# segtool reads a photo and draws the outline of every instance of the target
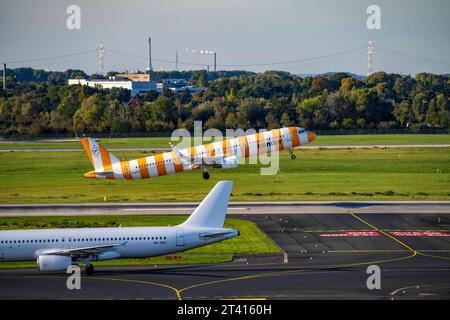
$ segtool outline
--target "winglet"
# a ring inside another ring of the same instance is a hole
[[[219,181],[216,185],[209,193],[186,221],[181,226],[220,228],[223,228],[226,212],[227,212],[228,204],[231,194],[233,183],[232,181]]]

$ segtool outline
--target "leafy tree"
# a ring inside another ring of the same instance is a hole
[[[408,100],[404,100],[399,104],[395,105],[393,113],[394,119],[398,122],[399,122],[402,127],[406,126],[407,123],[411,123],[414,122],[414,114],[413,114],[411,105]]]
[[[238,107],[240,115],[244,117],[247,121],[248,125],[244,127],[245,129],[252,128],[259,129],[265,127],[265,110],[260,101],[254,98],[248,98],[243,100]]]
[[[286,111],[282,116],[280,122],[281,125],[287,127],[292,126],[293,124],[290,119],[290,117],[288,113]]]
[[[271,130],[280,127],[279,123],[272,113],[268,113],[265,119],[267,124],[267,129]]]
[[[235,113],[231,112],[227,115],[227,116],[225,120],[225,126],[228,128],[233,129],[237,129],[238,127],[237,118]]]
[[[154,101],[145,105],[144,108],[148,113],[149,117],[154,121],[158,120],[164,122],[171,123],[177,119],[177,110],[174,101],[164,95],[159,95],[157,99]]]
[[[360,88],[362,85],[361,81],[351,77],[348,77],[341,80],[339,89],[343,91],[349,91],[354,88]]]
[[[31,135],[61,133],[89,133],[94,132],[117,133],[151,131],[168,131],[181,126],[192,131],[194,120],[202,120],[206,127],[224,128],[274,128],[284,125],[300,125],[313,130],[372,128],[386,129],[404,127],[409,123],[412,131],[430,126],[444,128],[449,126],[449,117],[450,76],[437,74],[421,73],[414,77],[378,72],[367,77],[362,81],[346,73],[332,73],[303,78],[286,72],[272,71],[257,74],[243,71],[222,71],[218,72],[186,71],[160,72],[163,77],[184,78],[194,85],[204,85],[207,91],[191,93],[187,91],[177,93],[167,90],[162,93],[153,91],[131,97],[130,90],[93,88],[86,86],[67,86],[67,78],[88,77],[84,72],[77,70],[57,72],[26,68],[9,69],[7,77],[8,88],[6,97],[0,96],[0,135]],[[101,75],[90,75],[95,79]]]

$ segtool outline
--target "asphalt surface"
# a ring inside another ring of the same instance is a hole
[[[372,144],[370,145],[331,145],[309,146],[301,146],[300,149],[356,149],[379,148],[439,148],[450,147],[450,144],[382,144]],[[80,152],[85,150],[81,148],[7,148],[0,148],[0,152]],[[108,150],[113,151],[170,151],[171,149],[167,147],[129,147],[127,148],[108,148]]]
[[[278,255],[237,255],[233,263],[201,265],[127,267],[97,267],[95,276],[81,276],[81,290],[67,290],[65,275],[39,272],[33,269],[0,270],[0,299],[208,299],[230,299],[251,298],[274,299],[450,299],[450,213],[361,213],[358,208],[344,212],[316,214],[312,213],[243,215],[237,217],[254,221],[285,253]],[[366,283],[369,276],[366,272],[369,265],[378,265],[381,270],[381,289],[368,290]]]
[[[422,202],[406,201],[329,201],[305,201],[297,202],[292,201],[288,202],[229,202],[228,215],[263,215],[270,214],[274,215],[283,214],[318,214],[345,213],[350,210],[356,211],[360,213],[411,213],[415,214],[424,212],[431,213],[450,213],[450,201],[426,201]],[[190,215],[199,203],[195,202],[173,203],[103,203],[81,204],[20,204],[0,205],[0,217],[25,216],[74,216],[97,215]]]

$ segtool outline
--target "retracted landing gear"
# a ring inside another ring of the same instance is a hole
[[[93,275],[94,273],[94,266],[91,264],[87,265],[86,264],[85,272],[87,276]]]
[[[204,170],[202,174],[203,179],[207,180],[211,177],[210,176],[207,170]]]
[[[296,155],[294,154],[292,149],[289,150],[291,157],[291,159],[294,160],[296,159]]]

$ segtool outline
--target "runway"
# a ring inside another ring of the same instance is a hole
[[[284,254],[266,256],[249,254],[236,256],[233,263],[204,265],[113,267],[97,267],[95,276],[90,277],[82,276],[81,290],[67,290],[65,275],[38,272],[34,269],[0,270],[0,299],[183,299],[337,299],[450,299],[450,213],[396,213],[384,212],[364,213],[355,208],[339,213],[255,214],[237,214],[233,217],[252,220],[279,246]],[[378,265],[381,270],[381,289],[368,290],[366,283],[369,276],[366,272],[369,265]]]
[[[287,202],[230,202],[228,208],[228,215],[262,215],[271,214],[275,215],[284,214],[330,214],[345,213],[349,210],[355,210],[360,213],[405,213],[450,213],[450,201],[331,201],[289,201]],[[25,216],[76,216],[99,215],[189,215],[198,206],[198,202],[163,202],[159,203],[102,203],[80,204],[14,204],[0,205],[0,217]]]

